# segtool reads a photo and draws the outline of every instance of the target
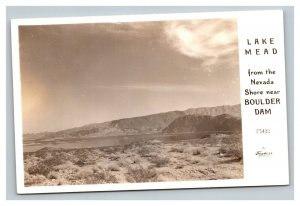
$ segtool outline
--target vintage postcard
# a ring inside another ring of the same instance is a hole
[[[37,193],[188,188],[281,185],[289,184],[286,107],[283,11],[249,11],[238,12],[168,14],[34,19],[16,19],[11,21],[13,62],[17,187],[18,193]]]

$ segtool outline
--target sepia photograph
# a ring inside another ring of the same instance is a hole
[[[240,94],[239,58],[237,18],[209,18],[205,19],[86,23],[30,25],[22,25],[18,27],[22,111],[23,156],[24,180],[24,187],[75,185],[164,182],[239,179],[244,179],[242,124]]]

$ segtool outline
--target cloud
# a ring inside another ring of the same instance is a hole
[[[127,85],[116,85],[112,86],[100,85],[97,86],[98,89],[120,90],[135,91],[157,92],[204,92],[205,90],[202,86],[196,85],[174,85],[166,84],[162,85],[156,84],[129,84]]]
[[[165,25],[165,32],[168,42],[177,50],[181,53],[188,56],[196,58],[216,56],[226,53],[228,50],[232,50],[235,45],[237,41],[237,35],[236,22],[232,20],[193,20],[191,21],[177,21],[167,22]]]
[[[235,55],[237,52],[238,47],[237,42],[237,22],[234,20],[211,19],[209,20],[202,20],[182,21],[178,21],[166,22],[164,28],[164,32],[168,43],[177,51],[182,54],[191,58],[198,58],[203,60],[201,67],[208,69],[219,61],[222,56]]]

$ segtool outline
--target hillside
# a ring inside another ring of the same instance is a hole
[[[241,117],[241,109],[240,105],[222,105],[224,106],[212,107],[207,107],[193,108],[185,110],[184,113],[187,115],[202,115],[215,116],[223,114],[228,114],[237,117]]]
[[[215,127],[217,127],[217,121],[222,121],[224,120],[217,115],[227,114],[233,117],[240,117],[240,105],[234,105],[230,106],[226,105],[227,106],[210,107],[194,108],[183,111],[173,111],[155,114],[144,116],[121,119],[102,123],[98,123],[86,125],[79,127],[53,132],[48,132],[32,134],[25,134],[23,140],[65,138],[78,138],[101,137],[114,136],[127,135],[142,134],[157,133],[163,131],[165,132],[174,130],[175,126],[178,126],[180,131],[183,130],[190,130],[191,125],[198,125],[202,120],[203,128],[211,128],[210,124],[204,122],[206,121],[210,122],[215,121]],[[184,129],[181,124],[186,125],[186,129]]]
[[[224,131],[241,132],[241,120],[239,117],[235,117],[231,115],[226,114],[222,114],[222,115],[215,116],[201,115],[186,115],[178,118],[168,125],[163,131],[165,133],[178,133],[195,132],[220,131]]]
[[[111,122],[111,126],[119,128],[125,131],[126,130],[132,130],[136,131],[140,133],[147,133],[158,132],[162,130],[166,127],[173,121],[178,118],[184,115],[185,115],[185,113],[181,111],[171,111],[173,112],[168,112],[139,117],[129,118],[125,119],[115,120]]]

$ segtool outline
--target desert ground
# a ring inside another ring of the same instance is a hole
[[[25,186],[42,186],[96,184],[144,182],[188,181],[201,180],[238,179],[243,178],[243,164],[242,141],[241,134],[210,134],[199,138],[168,141],[154,139],[138,141],[123,145],[69,149],[51,148],[47,147],[33,152],[24,152]]]

